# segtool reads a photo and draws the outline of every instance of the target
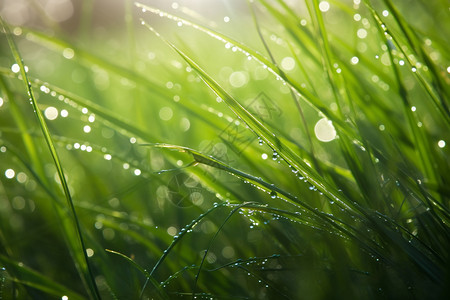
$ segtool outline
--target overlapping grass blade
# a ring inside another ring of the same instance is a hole
[[[4,255],[0,255],[0,261],[2,265],[6,267],[11,275],[13,281],[18,283],[41,291],[47,294],[47,296],[58,297],[60,298],[65,295],[71,299],[85,299],[83,296],[56,282],[53,278],[49,278],[44,275],[37,272],[27,267],[20,263],[13,261]],[[0,291],[1,295],[4,291]]]
[[[0,16],[0,22],[5,31],[6,37],[12,53],[16,61],[20,68],[20,72],[33,109],[37,118],[43,135],[48,147],[58,174],[70,212],[71,217],[69,222],[64,222],[65,218],[62,218],[62,222],[65,228],[71,225],[75,227],[77,241],[77,245],[71,245],[73,254],[76,260],[76,264],[79,269],[81,277],[85,283],[91,296],[96,299],[100,299],[100,297],[95,280],[94,275],[89,264],[83,237],[81,226],[77,217],[69,189],[60,160],[47,125],[41,112],[39,109],[31,84],[28,79],[28,76],[23,61],[12,37],[9,28]]]

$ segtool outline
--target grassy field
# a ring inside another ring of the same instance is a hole
[[[68,1],[3,0],[0,11],[0,299],[414,299],[447,299],[450,285],[450,146],[450,21],[447,1],[375,0],[333,1],[306,0],[192,1]]]

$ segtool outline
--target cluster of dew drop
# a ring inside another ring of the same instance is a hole
[[[247,276],[252,277],[258,280],[258,282],[264,285],[264,287],[269,288],[269,284],[260,277],[255,274],[254,272],[250,272],[249,268],[252,268],[252,271],[266,271],[266,266],[270,263],[274,264],[274,269],[280,269],[283,267],[275,262],[282,256],[279,254],[272,254],[274,255],[263,257],[250,257],[244,260],[243,259],[239,259],[229,265],[228,267],[233,268],[237,268],[241,269],[246,270]]]
[[[33,85],[40,88],[39,89],[42,93],[47,94],[69,106],[73,109],[77,110],[82,114],[83,118],[87,120],[88,124],[83,126],[83,133],[90,133],[92,128],[90,124],[92,124],[98,119],[94,113],[89,113],[89,109],[79,104],[63,94],[57,92],[49,87],[47,83],[42,83],[37,79]],[[66,150],[79,150],[88,152],[92,152],[94,150],[103,154],[103,158],[107,161],[112,160],[113,156],[109,150],[105,147],[93,145],[87,142],[82,143],[78,142],[66,145]],[[119,159],[124,161],[122,165],[124,170],[132,170],[132,174],[136,176],[142,175],[147,176],[148,174],[142,172],[142,170],[137,166],[139,165],[138,161],[131,161],[124,159]],[[53,120],[57,118],[58,110],[52,106],[48,106],[44,112],[45,117],[50,120]],[[129,138],[130,144],[137,144],[137,139],[133,136],[129,137],[128,132],[120,128],[119,129],[119,133]],[[68,117],[69,113],[66,109],[62,109],[59,113],[63,118]],[[106,122],[101,119],[100,120],[106,125]]]
[[[238,45],[235,45],[228,40],[215,33],[210,30],[204,28],[193,23],[162,11],[158,9],[151,8],[140,4],[135,4],[139,7],[141,7],[143,12],[149,11],[162,17],[164,17],[177,22],[178,26],[187,25],[199,30],[224,43],[226,49],[230,49],[234,52],[240,52],[247,56],[250,59],[254,58],[259,63],[266,69],[275,76],[277,80],[281,80],[284,85],[289,85],[296,95],[301,96],[299,92],[294,88],[272,68],[255,56],[251,54]],[[412,66],[411,71],[415,73],[417,71],[417,67],[422,65],[419,63],[413,64],[414,57],[407,57],[408,61]],[[273,149],[272,159],[280,163],[283,158]],[[392,39],[386,26],[383,22],[380,26],[389,40],[393,40]],[[271,198],[278,198],[275,191],[266,191],[270,194]],[[355,56],[351,60],[351,64],[356,64],[359,62],[359,58]],[[362,39],[367,35],[362,31],[358,31],[358,37]],[[308,189],[315,192],[319,190],[312,184]],[[445,141],[440,140],[438,144],[442,149],[445,145]],[[307,178],[299,174],[298,179],[308,182]],[[366,151],[364,147],[357,140],[356,142],[362,151]],[[359,8],[360,1],[358,0],[354,1],[355,8]],[[354,17],[355,21],[361,20],[360,14],[356,14]],[[397,61],[401,66],[405,64],[405,60],[401,59]],[[389,85],[380,83],[383,89],[389,89]],[[264,141],[258,136],[259,145],[263,145]],[[387,11],[383,11],[383,16],[387,17],[390,13]],[[268,155],[264,153],[262,156],[263,159],[267,159]],[[336,71],[340,72],[339,66],[335,64]],[[296,175],[299,171],[293,168],[293,171]],[[384,125],[380,126],[380,130],[384,130]],[[375,158],[375,163],[379,162],[379,158]],[[257,185],[251,184],[258,188],[264,190]],[[366,28],[370,25],[362,23]],[[333,204],[334,200],[329,203]],[[250,183],[247,180],[246,183]]]
[[[177,22],[178,26],[186,25],[198,30],[223,43],[224,43],[226,49],[229,49],[233,52],[241,52],[246,56],[248,60],[254,60],[257,62],[265,69],[275,76],[276,80],[281,81],[284,86],[288,86],[298,97],[302,95],[294,88],[273,68],[269,66],[269,62],[266,63],[256,56],[262,57],[258,51],[255,52],[257,56],[253,55],[244,49],[240,46],[235,44],[210,30],[191,22],[163,11],[159,9],[153,8],[136,2],[136,6],[142,9],[142,12],[150,12],[173,21]],[[152,29],[151,29],[157,36],[161,36]],[[145,21],[142,20],[140,24],[145,25]]]

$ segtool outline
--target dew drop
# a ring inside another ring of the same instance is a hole
[[[272,156],[272,160],[277,160],[278,158],[278,153],[275,151],[274,151]]]
[[[17,64],[13,64],[11,68],[12,72],[14,73],[18,73],[20,70],[20,66]]]

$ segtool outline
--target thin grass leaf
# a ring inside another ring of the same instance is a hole
[[[149,280],[152,284],[154,288],[158,291],[158,295],[163,299],[169,299],[169,297],[161,287],[161,286],[146,270],[129,257],[119,252],[113,250],[107,249],[105,251],[119,256],[123,258],[141,272],[147,278],[149,278]]]

